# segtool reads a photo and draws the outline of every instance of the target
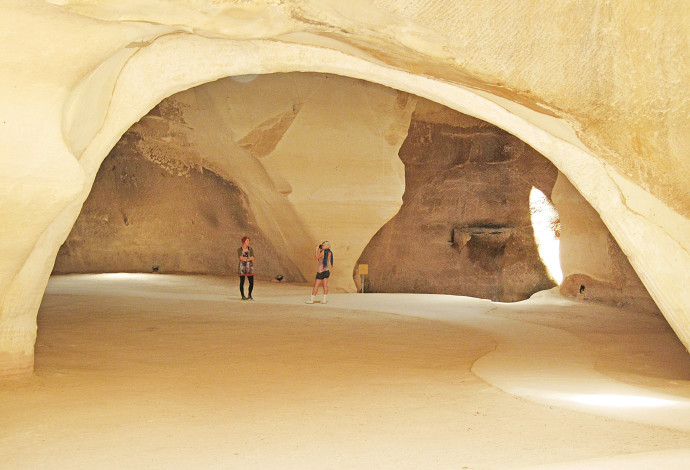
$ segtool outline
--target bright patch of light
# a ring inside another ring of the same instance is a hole
[[[133,279],[139,276],[138,273],[104,273],[100,276],[112,279]]]
[[[139,273],[127,273],[122,272],[118,273],[104,273],[95,275],[102,278],[125,281],[130,281],[145,282],[150,281],[156,278],[159,274]]]
[[[563,280],[563,276],[560,263],[560,251],[558,234],[560,225],[558,213],[553,205],[544,194],[543,192],[533,186],[530,193],[529,200],[531,219],[535,240],[539,254],[546,268],[549,275],[559,286]]]
[[[628,395],[602,394],[593,394],[591,395],[574,395],[571,399],[576,402],[589,405],[605,407],[628,408],[645,408],[666,407],[678,404],[672,400],[642,396]]]

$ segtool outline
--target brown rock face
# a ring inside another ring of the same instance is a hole
[[[250,235],[256,255],[257,278],[271,279],[282,274],[287,281],[303,281],[297,269],[274,248],[270,240],[262,233],[250,209],[246,195],[236,184],[201,166],[180,165],[180,161],[194,161],[194,155],[187,155],[193,151],[181,145],[185,137],[178,134],[170,141],[152,138],[171,135],[168,115],[158,107],[127,132],[104,161],[96,177],[92,190],[70,235],[59,251],[54,270],[59,273],[106,272],[141,272],[235,274],[237,267],[237,248],[241,245],[240,237]]]
[[[515,301],[528,298],[532,293],[555,286],[539,257],[532,227],[529,204],[530,192],[534,186],[549,197],[557,176],[557,169],[547,160],[520,140],[496,127],[421,99],[412,119],[408,137],[400,150],[400,156],[406,167],[406,187],[400,212],[377,233],[358,261],[369,265],[369,275],[364,288],[372,292],[407,292],[456,294],[502,301]]]

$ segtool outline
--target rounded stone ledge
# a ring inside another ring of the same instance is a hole
[[[632,306],[641,311],[652,314],[661,314],[657,306],[641,285],[631,284],[625,284],[625,282],[609,282],[592,277],[585,274],[577,273],[578,274],[567,275],[559,287],[560,294],[568,298],[585,301],[591,301],[600,302],[617,306]]]

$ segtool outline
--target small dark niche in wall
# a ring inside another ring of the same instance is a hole
[[[454,227],[451,233],[451,246],[460,252],[467,248],[467,256],[475,265],[486,271],[496,271],[502,269],[503,265],[503,256],[508,242],[515,228],[507,226],[487,225],[470,225],[472,226]]]
[[[470,240],[474,240],[483,244],[492,246],[505,245],[513,233],[514,227],[490,225],[470,225],[472,226],[454,227],[451,232],[451,245],[460,251]]]

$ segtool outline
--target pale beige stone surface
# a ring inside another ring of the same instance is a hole
[[[401,204],[404,187],[404,166],[398,157],[398,150],[405,138],[416,99],[409,95],[361,81],[344,80],[327,74],[312,81],[312,98],[305,102],[288,132],[272,152],[260,160],[269,174],[291,183],[292,192],[287,196],[309,232],[319,242],[329,240],[337,259],[334,269],[334,282],[352,291],[352,270],[359,256],[371,238],[381,226],[397,212]]]
[[[688,92],[690,12],[682,0],[653,4],[645,2],[453,2],[412,1],[380,2],[299,1],[211,2],[52,2],[8,0],[2,4],[0,98],[4,112],[0,126],[0,253],[0,335],[2,370],[30,370],[37,306],[55,254],[77,216],[100,164],[121,134],[163,98],[190,87],[229,75],[294,71],[327,72],[361,78],[416,94],[488,121],[518,136],[552,161],[599,214],[685,346],[690,344],[689,246],[688,153],[690,134],[686,133],[690,103]]]
[[[40,312],[35,376],[0,383],[0,451],[2,468],[205,469],[328,468],[437,469],[584,468],[642,468],[685,469],[690,451],[690,360],[662,318],[629,310],[575,303],[550,295],[511,305],[457,296],[393,294],[333,294],[328,305],[304,305],[310,286],[257,282],[255,303],[240,302],[226,278],[158,275],[115,275],[53,276]],[[600,406],[608,400],[617,400],[617,406]]]
[[[334,285],[352,291],[351,273],[355,262],[373,234],[399,209],[404,188],[404,166],[396,154],[405,138],[416,99],[391,89],[363,81],[347,79],[336,75],[293,74],[286,76],[276,75],[260,77],[246,84],[230,80],[216,83],[228,87],[234,92],[228,100],[230,127],[235,133],[233,138],[257,158],[275,185],[286,197],[313,243],[306,252],[300,253],[301,260],[309,260],[304,276],[311,279],[315,269],[312,252],[317,242],[329,240],[339,261],[334,265]],[[276,109],[281,109],[285,115],[275,115]]]

